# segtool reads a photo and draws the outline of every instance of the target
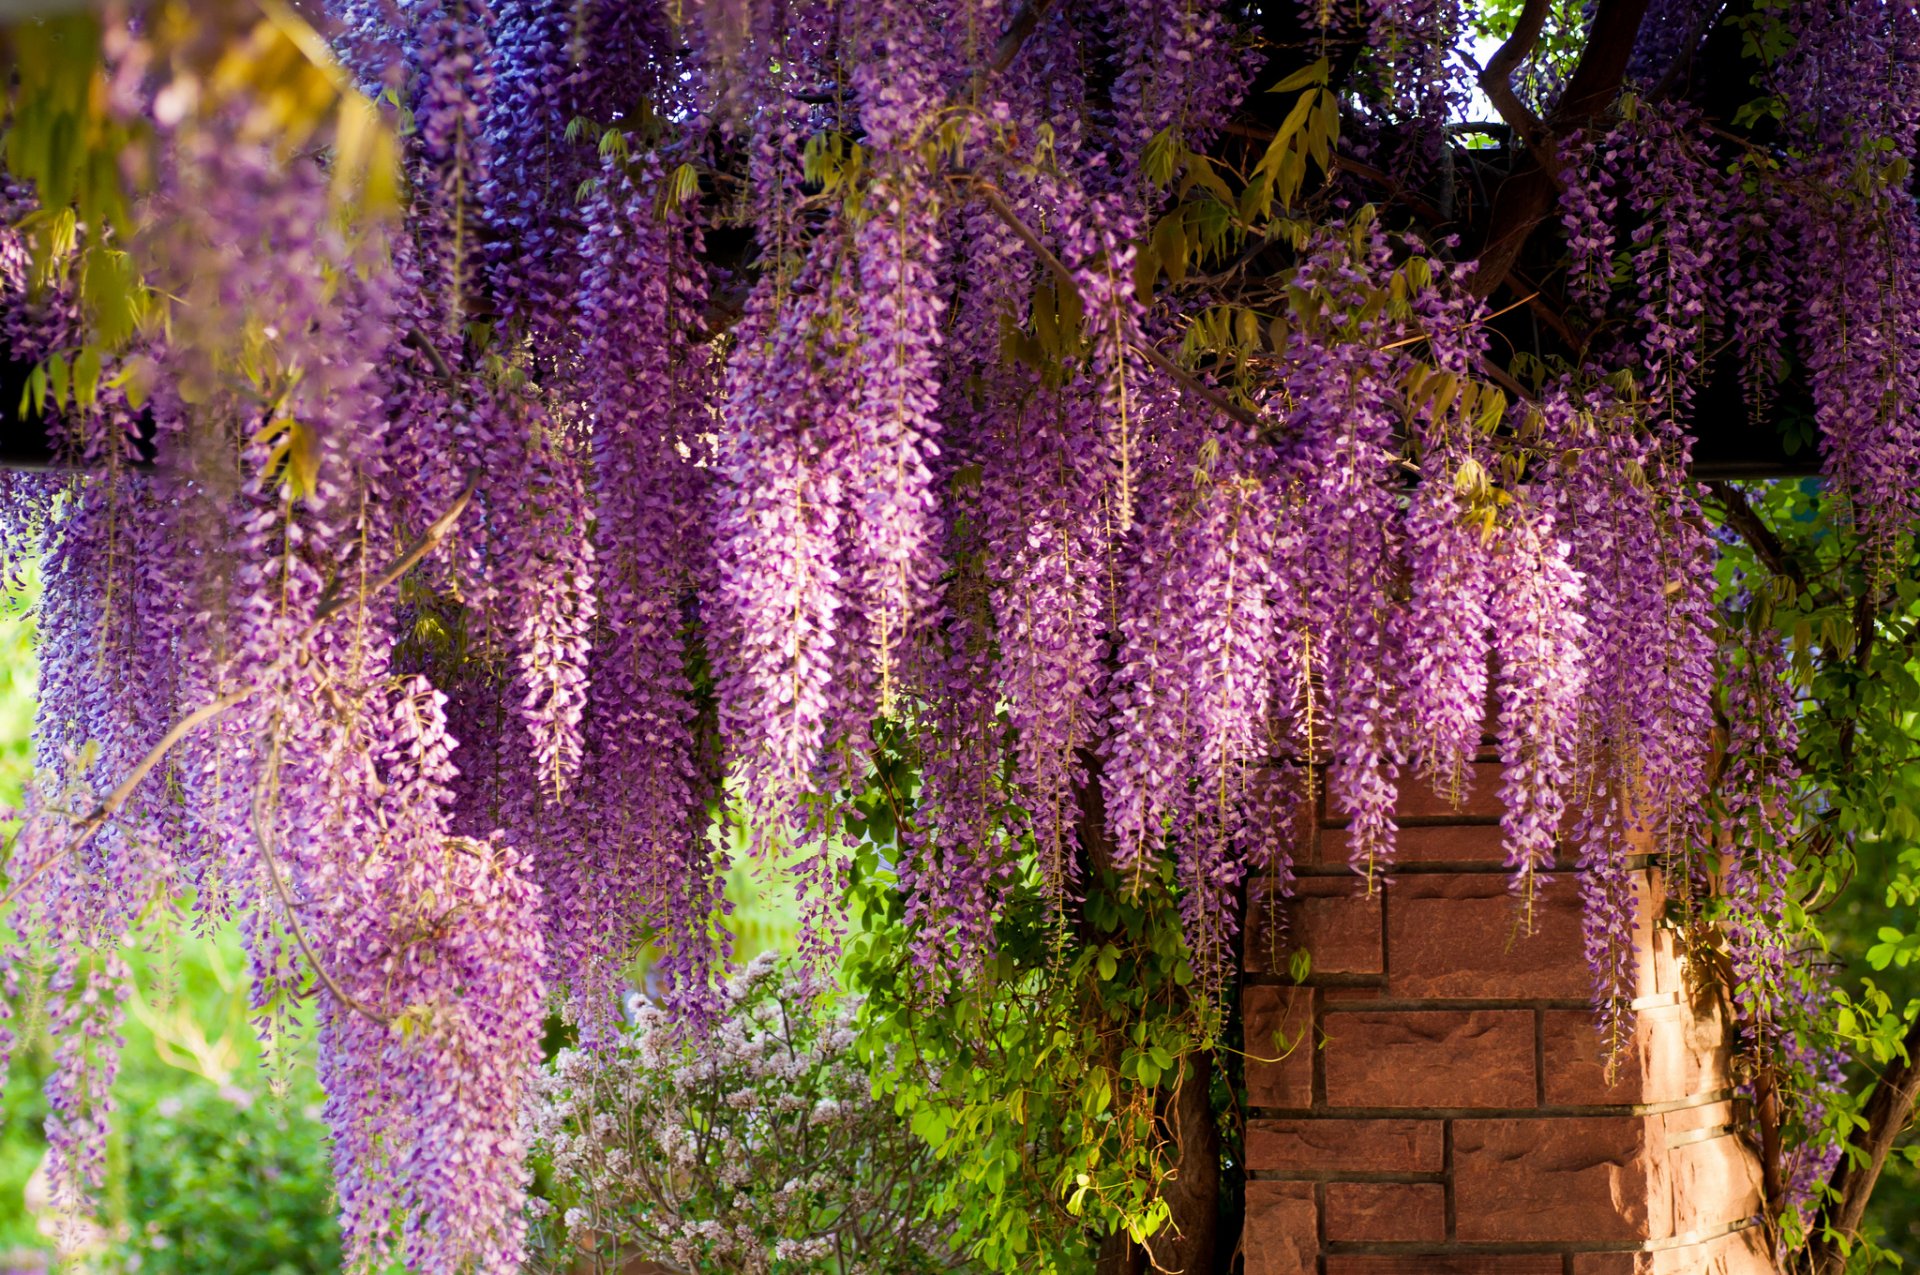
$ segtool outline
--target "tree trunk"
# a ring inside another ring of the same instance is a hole
[[[1155,1270],[1183,1275],[1213,1275],[1218,1237],[1221,1139],[1210,1101],[1213,1060],[1211,1053],[1197,1050],[1182,1060],[1182,1079],[1164,1114],[1168,1135],[1176,1143],[1175,1171],[1161,1192],[1171,1212],[1167,1225],[1147,1243]]]
[[[1145,1252],[1133,1244],[1125,1231],[1108,1237],[1101,1243],[1096,1260],[1095,1275],[1145,1275],[1146,1267]]]

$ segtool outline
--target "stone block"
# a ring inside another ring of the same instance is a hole
[[[1328,1015],[1324,1024],[1323,1059],[1327,1103],[1334,1107],[1469,1108],[1529,1108],[1536,1105],[1533,1012],[1528,1010],[1441,1010],[1385,1011],[1362,1010]]]
[[[1251,893],[1244,961],[1247,970],[1287,973],[1292,952],[1304,948],[1310,960],[1310,975],[1376,975],[1383,972],[1382,939],[1382,902],[1379,890],[1369,895],[1361,877],[1304,877],[1293,882],[1294,896],[1270,902],[1268,883],[1261,882]],[[1272,929],[1277,918],[1283,926],[1277,936]]]
[[[1563,875],[1535,897],[1532,934],[1526,932],[1519,901],[1511,894],[1504,874],[1407,875],[1392,882],[1386,916],[1387,942],[1394,959],[1387,983],[1390,996],[1412,998],[1535,999],[1582,999],[1590,996],[1591,982],[1582,947],[1579,904],[1575,881]]]
[[[1769,1255],[1761,1227],[1751,1227],[1696,1244],[1677,1247],[1654,1254],[1653,1275],[1777,1275],[1778,1269]]]
[[[1498,825],[1479,824],[1402,827],[1395,836],[1395,862],[1402,864],[1504,864],[1503,832]],[[1318,836],[1318,863],[1323,866],[1341,866],[1348,862],[1348,834],[1346,829],[1323,829]]]
[[[1440,1183],[1420,1183],[1330,1182],[1326,1188],[1326,1234],[1329,1241],[1380,1242],[1439,1242],[1445,1240],[1445,1190]]]
[[[1248,985],[1242,993],[1243,1028],[1247,1060],[1244,1071],[1246,1104],[1256,1107],[1304,1110],[1312,1105],[1312,1085],[1315,1047],[1312,1011],[1314,992],[1309,988]]]
[[[1726,1086],[1729,1049],[1719,1018],[1699,1019],[1689,1005],[1677,1004],[1644,1009],[1635,1015],[1634,1032],[1619,1060],[1611,1083],[1607,1081],[1604,1042],[1595,1029],[1592,1014],[1584,1010],[1546,1010],[1542,1018],[1547,1102],[1551,1105],[1659,1104],[1716,1091]]]
[[[1758,1228],[1751,1228],[1698,1243],[1681,1245],[1653,1252],[1573,1254],[1572,1275],[1777,1275],[1777,1269],[1767,1254]]]
[[[1464,1242],[1553,1243],[1660,1240],[1674,1233],[1663,1129],[1656,1116],[1467,1119],[1453,1121],[1453,1169],[1456,1238]]]
[[[1248,1121],[1246,1137],[1247,1167],[1254,1172],[1277,1171],[1349,1173],[1437,1173],[1443,1169],[1443,1122],[1411,1119],[1348,1119],[1321,1117],[1255,1119]]]
[[[1669,1148],[1710,1135],[1708,1131],[1719,1132],[1731,1127],[1735,1118],[1733,1104],[1728,1100],[1706,1102],[1665,1112],[1662,1116]]]
[[[1252,1180],[1246,1183],[1244,1237],[1245,1275],[1315,1275],[1319,1244],[1318,1215],[1313,1183]]]
[[[1755,1216],[1762,1206],[1762,1176],[1758,1158],[1742,1140],[1730,1133],[1688,1142],[1669,1149],[1668,1160],[1674,1213],[1673,1232],[1679,1235],[1716,1230]]]

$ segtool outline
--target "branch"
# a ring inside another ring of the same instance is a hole
[[[203,705],[179,719],[90,813],[71,822],[68,844],[50,855],[0,898],[0,910],[14,903],[30,886],[68,856],[85,846],[104,824],[124,807],[136,790],[179,742],[200,726],[257,695],[273,677],[289,666],[328,621],[354,603],[362,602],[394,583],[445,539],[471,502],[480,475],[475,471],[448,510],[437,519],[400,556],[353,597],[339,597],[322,604],[287,652],[261,670],[252,683]]]
[[[1822,1230],[1810,1247],[1812,1275],[1843,1275],[1848,1260],[1841,1243],[1858,1235],[1870,1197],[1891,1150],[1912,1115],[1920,1090],[1920,1019],[1915,1020],[1902,1040],[1905,1058],[1886,1070],[1864,1108],[1866,1131],[1860,1150],[1864,1153],[1858,1163],[1852,1154],[1843,1155],[1828,1184],[1835,1198],[1829,1207]]]
[[[1555,211],[1559,176],[1547,166],[1556,154],[1558,140],[1591,123],[1617,100],[1627,63],[1649,0],[1599,0],[1585,50],[1558,103],[1543,126],[1537,143],[1524,151],[1519,168],[1501,185],[1496,197],[1491,224],[1468,287],[1479,296],[1488,296],[1505,281],[1534,229]],[[1498,55],[1489,65],[1490,71],[1502,61]]]
[[[1553,141],[1540,119],[1516,94],[1511,81],[1512,74],[1529,56],[1537,43],[1551,8],[1551,0],[1526,0],[1512,32],[1479,75],[1479,86],[1509,127],[1531,148],[1539,152],[1542,162],[1549,170],[1557,173],[1557,157],[1553,153]]]
[[[1727,525],[1744,539],[1773,574],[1792,581],[1800,593],[1807,592],[1807,582],[1803,571],[1779,538],[1752,507],[1743,491],[1725,480],[1710,480],[1705,485],[1722,507]]]
[[[988,66],[993,73],[1005,72],[1015,59],[1023,45],[1036,29],[1051,7],[1054,0],[1027,0],[1014,15],[1008,26],[995,44]]]

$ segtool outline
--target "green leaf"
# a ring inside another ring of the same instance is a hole
[[[1321,57],[1309,65],[1299,69],[1270,87],[1267,92],[1278,93],[1296,91],[1311,85],[1327,85],[1330,72],[1329,60],[1325,57]]]

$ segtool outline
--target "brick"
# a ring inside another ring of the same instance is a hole
[[[1348,1173],[1433,1173],[1443,1168],[1443,1129],[1440,1121],[1405,1119],[1350,1119],[1322,1118],[1258,1119],[1248,1121],[1246,1138],[1247,1166],[1253,1172],[1276,1171]]]
[[[1267,884],[1257,886],[1249,903],[1249,930],[1244,950],[1247,970],[1287,973],[1292,952],[1304,948],[1310,959],[1312,975],[1376,975],[1383,972],[1381,894],[1377,891],[1369,897],[1363,880],[1357,877],[1312,877],[1295,880],[1293,898],[1275,901],[1285,928],[1275,942]]]
[[[1729,1133],[1671,1148],[1668,1157],[1676,1235],[1715,1230],[1757,1215],[1762,1203],[1761,1169],[1757,1158],[1741,1139]]]
[[[1464,1242],[1550,1242],[1662,1240],[1672,1234],[1672,1209],[1661,1126],[1658,1118],[1620,1117],[1463,1119],[1453,1122],[1453,1167],[1457,1238]]]
[[[1314,1183],[1252,1180],[1246,1183],[1244,1225],[1242,1243],[1245,1259],[1245,1275],[1314,1275],[1319,1250],[1317,1209]]]
[[[1445,1188],[1439,1183],[1384,1183],[1330,1182],[1326,1189],[1326,1234],[1329,1241],[1382,1242],[1439,1242],[1445,1239]]]
[[[1364,1011],[1330,1014],[1324,1024],[1323,1060],[1327,1103],[1334,1107],[1479,1108],[1534,1107],[1536,1098],[1533,1014],[1527,1010],[1426,1011]]]
[[[1314,993],[1308,988],[1250,985],[1243,990],[1242,1003],[1245,1048],[1248,1058],[1245,1068],[1245,1098],[1249,1106],[1303,1110],[1311,1106],[1314,1052],[1312,1005]],[[1275,1043],[1276,1032],[1283,1038],[1283,1043]]]
[[[1437,793],[1425,778],[1410,770],[1401,779],[1394,807],[1395,815],[1402,819],[1435,817],[1497,817],[1504,812],[1504,804],[1499,797],[1502,767],[1497,761],[1477,761],[1469,763],[1468,788],[1457,803],[1450,794]]]
[[[1572,1275],[1648,1275],[1651,1264],[1651,1254],[1621,1251],[1620,1253],[1590,1253],[1574,1254],[1572,1258]]]
[[[1401,828],[1395,835],[1395,862],[1402,864],[1504,864],[1503,832],[1498,825],[1425,825]],[[1317,862],[1323,866],[1344,865],[1348,860],[1348,832],[1344,829],[1325,829],[1319,833]]]
[[[1401,1255],[1343,1255],[1327,1257],[1325,1275],[1563,1275],[1563,1262],[1560,1256],[1534,1255],[1435,1254]]]
[[[1583,1010],[1546,1010],[1542,1016],[1547,1102],[1552,1105],[1664,1104],[1725,1088],[1730,1048],[1719,1015],[1703,1020],[1686,1005],[1666,1005],[1639,1011],[1635,1016],[1634,1034],[1618,1061],[1612,1084],[1607,1082],[1603,1040],[1594,1029],[1592,1014]]]
[[[1541,892],[1534,903],[1535,933],[1524,934],[1518,902],[1508,890],[1506,876],[1497,874],[1409,875],[1395,880],[1386,912],[1387,946],[1394,956],[1388,983],[1390,996],[1412,998],[1586,999],[1591,993],[1590,977],[1583,953],[1576,882],[1564,875]]]

